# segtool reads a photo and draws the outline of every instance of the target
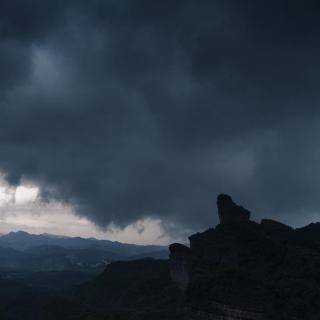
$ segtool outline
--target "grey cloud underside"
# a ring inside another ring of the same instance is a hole
[[[122,227],[144,217],[158,217],[177,226],[197,229],[215,223],[215,194],[225,191],[252,210],[254,218],[283,216],[291,222],[301,221],[302,212],[319,213],[320,161],[319,57],[320,5],[317,1],[91,1],[24,1],[12,0],[0,2],[0,167],[10,183],[17,184],[23,178],[30,179],[43,186],[43,196],[60,200],[73,205],[78,212],[103,227],[113,223]]]

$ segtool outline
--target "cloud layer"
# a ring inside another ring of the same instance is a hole
[[[320,5],[317,1],[152,1],[142,0],[128,1],[27,1],[12,0],[0,2],[0,167],[11,184],[18,184],[22,178],[41,186],[44,198],[57,200],[73,206],[77,213],[104,227],[113,224],[123,227],[147,217],[162,220],[169,231],[187,228],[196,229],[215,224],[215,195],[220,192],[231,193],[235,199],[253,210],[255,219],[263,216],[276,217],[294,224],[303,221],[300,215],[316,214],[320,209],[320,151],[318,142],[320,137],[319,81],[320,25],[318,17]]]

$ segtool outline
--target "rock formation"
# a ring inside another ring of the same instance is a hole
[[[303,229],[295,230],[277,221],[264,219],[260,224],[249,220],[250,212],[244,208],[235,204],[228,195],[219,195],[217,201],[220,224],[204,232],[195,234],[189,237],[190,247],[179,244],[171,244],[170,249],[170,270],[172,279],[179,287],[184,298],[185,320],[277,320],[320,319],[320,300],[320,226],[311,225],[312,237],[308,230]]]
[[[217,198],[217,203],[219,219],[221,224],[232,223],[242,222],[247,221],[250,219],[250,212],[246,209],[234,203],[231,197],[225,194],[220,194]]]

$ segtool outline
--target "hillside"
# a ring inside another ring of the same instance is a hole
[[[102,271],[107,264],[114,261],[125,260],[130,260],[144,258],[156,258],[167,259],[169,254],[167,247],[152,245],[141,245],[129,244],[104,240],[98,240],[94,238],[69,237],[65,237],[45,234],[37,235],[30,234],[26,232],[20,231],[0,236],[0,269],[14,269],[34,271],[89,270],[98,269]]]
[[[242,207],[235,204],[229,196],[221,195],[218,198],[218,210],[220,221],[219,225],[204,232],[195,234],[190,237],[190,248],[179,244],[171,244],[170,249],[171,274],[174,281],[180,288],[185,298],[185,319],[243,320],[276,319],[294,320],[303,319],[320,319],[320,278],[319,274],[320,262],[320,224],[312,224],[298,230],[272,220],[262,220],[260,224],[250,221],[250,212]]]

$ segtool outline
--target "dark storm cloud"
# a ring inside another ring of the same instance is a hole
[[[61,200],[74,206],[78,213],[86,216],[102,227],[111,223],[124,226],[146,216],[159,217],[172,225],[196,228],[215,223],[215,195],[225,191],[254,211],[255,216],[288,217],[287,222],[301,221],[302,212],[317,213],[320,209],[318,191],[320,187],[319,106],[320,39],[319,4],[315,1],[92,1],[16,1],[0,3],[0,92],[1,96],[0,139],[0,167],[11,183],[16,184],[24,177],[42,185],[44,198]]]

